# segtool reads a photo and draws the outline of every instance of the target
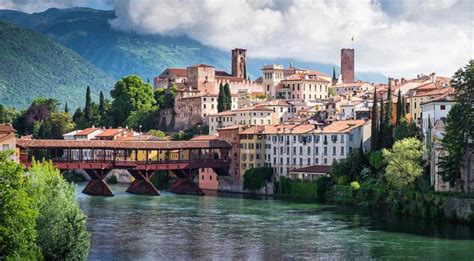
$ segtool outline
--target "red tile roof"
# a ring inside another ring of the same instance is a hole
[[[80,131],[73,135],[76,136],[83,136],[88,135],[94,132],[95,131],[100,130],[100,128],[87,128],[85,129]]]
[[[122,132],[126,131],[130,132],[129,130],[125,129],[106,129],[108,130],[103,130],[105,131],[95,136],[98,137],[112,137],[117,135],[121,133]]]
[[[85,141],[71,140],[49,140],[45,139],[41,140],[37,139],[25,140],[19,139],[17,142],[17,146],[24,148],[82,148],[119,149],[147,149],[151,150],[156,149],[179,149],[202,148],[231,148],[230,144],[222,140],[178,141],[124,141],[102,140],[89,140]]]
[[[331,169],[331,166],[323,165],[312,165],[314,166],[310,166],[296,169],[292,170],[292,172],[296,172],[313,173],[330,173]]]
[[[7,133],[16,132],[16,131],[11,124],[0,124],[0,133]]]
[[[185,68],[167,68],[167,72],[168,71],[173,74],[174,74],[179,77],[187,77],[187,69]]]

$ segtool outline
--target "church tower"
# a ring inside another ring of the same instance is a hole
[[[244,49],[237,48],[232,50],[232,76],[235,77],[247,79],[246,60],[246,50]]]

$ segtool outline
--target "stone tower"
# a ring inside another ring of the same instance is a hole
[[[242,78],[247,78],[246,63],[246,50],[244,49],[237,48],[232,50],[232,76]]]
[[[354,64],[355,62],[354,49],[347,49],[343,48],[345,49],[341,49],[341,68],[342,82],[345,83],[349,83],[354,82]]]

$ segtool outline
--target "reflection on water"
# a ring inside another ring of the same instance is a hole
[[[116,197],[91,197],[80,193],[83,187],[82,183],[77,189],[77,194],[81,207],[88,216],[88,226],[92,233],[91,260],[112,260],[201,259],[248,259],[259,260],[319,258],[342,259],[390,259],[394,258],[407,259],[472,260],[474,256],[474,232],[466,226],[440,225],[436,226],[416,219],[401,219],[376,213],[356,211],[352,209],[309,203],[301,203],[269,199],[244,198],[238,195],[227,195],[223,197],[207,196],[187,196],[164,193],[158,197],[141,196],[126,194],[124,186],[111,186]]]

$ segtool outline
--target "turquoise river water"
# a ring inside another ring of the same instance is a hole
[[[126,186],[111,185],[116,197],[91,197],[80,192],[86,184],[78,184],[76,194],[82,210],[88,215],[87,223],[92,235],[90,260],[286,260],[290,259],[355,260],[474,260],[474,230],[467,226],[450,224],[436,225],[414,219],[402,219],[378,213],[335,206],[312,203],[298,203],[268,198],[252,198],[232,195],[206,196],[195,196],[177,195],[165,192],[156,197],[131,195],[125,192]]]

